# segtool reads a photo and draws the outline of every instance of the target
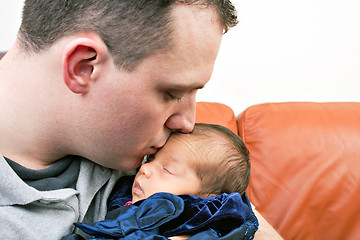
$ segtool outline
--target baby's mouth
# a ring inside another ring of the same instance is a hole
[[[138,181],[135,181],[135,183],[133,189],[133,194],[139,196],[145,195],[144,194],[144,193]]]

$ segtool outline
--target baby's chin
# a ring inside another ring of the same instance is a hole
[[[139,196],[132,195],[132,201],[133,205],[134,203],[144,199],[146,198],[137,197]]]

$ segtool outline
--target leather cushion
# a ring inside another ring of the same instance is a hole
[[[250,182],[247,192],[252,203],[264,218],[286,239],[357,239],[360,235],[360,210],[359,206],[360,200],[360,103],[268,103],[249,107],[238,117],[239,133],[249,150],[252,165]]]
[[[218,124],[226,127],[233,131],[234,133],[238,134],[237,128],[237,124],[235,116],[233,111],[230,107],[226,105],[221,103],[209,102],[197,102],[196,107],[196,122],[201,123]]]

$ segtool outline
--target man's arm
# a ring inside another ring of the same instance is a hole
[[[255,215],[258,219],[259,224],[259,228],[257,232],[255,233],[254,240],[283,240],[283,239],[269,223],[261,216],[259,212],[256,211],[256,209],[253,209]]]

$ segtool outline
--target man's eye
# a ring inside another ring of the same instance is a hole
[[[178,97],[177,96],[170,92],[165,93],[167,94],[168,99],[173,100],[179,101],[182,99]]]

